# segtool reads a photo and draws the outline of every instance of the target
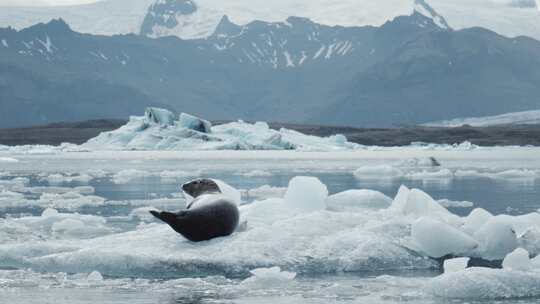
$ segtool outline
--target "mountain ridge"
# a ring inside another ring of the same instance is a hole
[[[71,120],[124,117],[152,105],[188,112],[211,119],[279,120],[288,122],[362,126],[388,126],[398,124],[414,124],[463,116],[467,113],[478,115],[497,114],[508,110],[519,111],[540,107],[532,97],[540,94],[536,85],[540,80],[540,42],[527,38],[510,39],[484,29],[457,30],[442,28],[422,13],[395,18],[379,27],[357,27],[325,26],[304,18],[292,17],[284,22],[256,21],[238,26],[227,18],[221,19],[224,29],[205,39],[183,40],[173,37],[152,39],[137,35],[99,36],[79,33],[70,29],[64,21],[60,20],[22,30],[0,29],[0,71],[10,69],[11,73],[0,73],[0,100],[7,111],[0,119],[0,125],[11,126],[65,119],[56,115],[63,114]],[[17,105],[30,104],[33,111],[17,111]]]
[[[540,13],[534,0],[506,1],[488,2],[484,0],[388,0],[384,1],[354,0],[342,0],[338,2],[331,0],[312,1],[300,0],[277,0],[270,2],[263,0],[128,0],[107,0],[94,3],[71,6],[43,7],[10,7],[0,11],[0,26],[12,26],[19,29],[55,18],[61,17],[68,21],[75,31],[103,35],[138,33],[153,37],[173,35],[186,39],[202,38],[210,36],[223,16],[227,14],[233,22],[243,25],[255,20],[270,22],[283,21],[290,16],[308,17],[317,23],[325,25],[358,26],[378,26],[398,16],[411,14],[416,9],[423,6],[429,9],[419,9],[428,15],[437,12],[438,17],[443,17],[447,25],[455,29],[462,29],[477,26],[487,28],[507,37],[514,37],[522,35],[540,39]]]

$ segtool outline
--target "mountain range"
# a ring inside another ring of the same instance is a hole
[[[11,26],[17,29],[25,28],[40,22],[45,23],[52,19],[63,18],[75,31],[100,35],[140,33],[153,37],[174,35],[184,39],[205,38],[212,34],[223,16],[227,15],[236,24],[245,25],[256,20],[268,22],[283,22],[290,16],[304,17],[323,25],[336,26],[380,26],[398,16],[411,15],[415,9],[422,9],[418,2],[424,2],[445,17],[451,27],[457,30],[472,27],[484,27],[507,37],[528,36],[540,40],[540,14],[536,0],[383,0],[379,1],[367,0],[181,0],[94,0],[95,3],[66,6],[31,6],[21,7],[11,6],[0,9],[0,26]],[[12,2],[37,4],[37,0],[18,0]]]
[[[212,0],[147,1],[149,12],[140,23],[138,33],[108,36],[75,32],[62,18],[18,30],[9,27],[0,29],[0,108],[0,128],[58,121],[69,121],[99,118],[120,118],[139,113],[147,106],[165,107],[178,112],[189,112],[211,119],[236,119],[360,126],[390,126],[402,124],[414,124],[470,116],[482,116],[540,108],[540,41],[527,37],[510,38],[481,27],[456,29],[446,17],[423,0],[417,0],[411,12],[386,21],[379,25],[351,26],[329,25],[301,17],[290,17],[283,21],[252,21],[245,24],[235,22],[223,15],[211,33],[200,34],[203,38],[185,40],[167,34],[165,29],[190,28],[178,18],[179,14],[193,15]],[[98,2],[85,7],[119,4],[122,0]],[[167,11],[171,17],[164,19]]]

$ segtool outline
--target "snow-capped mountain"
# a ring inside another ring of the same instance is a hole
[[[433,9],[422,6],[409,15],[400,16],[379,26],[349,27],[323,25],[304,18],[292,17],[276,22],[255,21],[245,24],[237,24],[227,17],[222,17],[214,33],[204,39],[181,40],[171,36],[153,39],[138,35],[105,36],[82,34],[74,31],[62,20],[36,25],[20,31],[10,28],[0,29],[0,109],[0,125],[15,126],[60,121],[110,117],[119,118],[142,111],[143,107],[153,105],[177,111],[187,111],[213,119],[271,120],[293,122],[364,126],[389,126],[397,123],[414,124],[470,115],[479,116],[510,111],[540,108],[537,98],[540,92],[540,41],[523,37],[510,39],[481,28],[461,30],[448,29],[447,21]]]
[[[459,127],[464,125],[468,125],[476,127],[481,127],[503,125],[517,125],[540,124],[540,110],[532,110],[530,111],[515,112],[492,116],[464,118],[460,118],[442,121],[423,124],[424,126],[439,127]]]
[[[105,0],[91,4],[72,6],[44,7],[8,7],[0,10],[0,26],[12,26],[19,29],[41,22],[47,22],[53,18],[63,18],[76,31],[87,33],[109,35],[115,34],[140,33],[153,37],[172,35],[187,39],[208,37],[213,33],[224,15],[237,24],[244,25],[256,20],[271,22],[282,22],[291,16],[307,18],[322,25],[359,26],[379,26],[397,16],[410,15],[416,10],[426,15],[432,15],[436,10],[440,15],[432,16],[437,23],[442,15],[448,23],[440,25],[459,29],[480,26],[510,37],[523,35],[540,39],[540,15],[535,0],[386,0],[382,1],[362,0],[232,0]]]

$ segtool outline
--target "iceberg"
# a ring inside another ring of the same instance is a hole
[[[91,139],[82,145],[82,149],[101,150],[250,150],[292,150],[315,151],[336,151],[357,149],[362,146],[350,142],[342,135],[336,135],[325,138],[307,135],[283,128],[279,130],[271,129],[268,124],[261,122],[252,124],[241,121],[214,126],[210,122],[186,113],[181,113],[177,121],[172,112],[162,109],[148,108],[143,117],[132,116],[127,124],[116,130],[102,133],[96,137]]]
[[[211,131],[212,125],[209,121],[201,119],[192,115],[184,113],[181,113],[179,119],[179,126],[196,131],[204,133],[210,133]]]

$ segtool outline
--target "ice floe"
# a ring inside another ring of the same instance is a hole
[[[393,200],[378,191],[353,189],[330,195],[326,186],[315,177],[295,177],[290,182],[288,188],[261,187],[249,190],[271,193],[273,197],[245,203],[240,206],[242,220],[248,225],[230,236],[196,244],[185,240],[167,226],[154,220],[148,212],[161,204],[180,209],[184,202],[180,197],[122,201],[104,201],[109,206],[130,206],[122,221],[130,221],[131,229],[119,231],[108,222],[115,219],[92,215],[58,212],[68,206],[75,209],[88,199],[87,205],[104,203],[93,196],[59,187],[54,191],[38,191],[40,206],[58,208],[45,210],[42,215],[0,219],[0,267],[15,267],[48,272],[85,273],[73,281],[79,286],[86,284],[117,284],[102,277],[115,276],[142,276],[174,278],[201,274],[242,275],[245,279],[236,288],[271,286],[278,288],[296,281],[294,273],[302,274],[399,270],[439,269],[439,262],[433,258],[445,256],[460,256],[444,262],[445,273],[439,277],[423,279],[427,293],[439,297],[478,297],[483,298],[538,296],[534,289],[521,290],[516,285],[529,280],[537,284],[540,260],[527,257],[538,255],[540,221],[538,212],[520,216],[493,215],[482,209],[475,209],[467,216],[462,217],[448,211],[443,205],[421,190],[402,186]],[[470,259],[503,260],[504,269],[492,270],[466,267]],[[220,180],[219,189],[241,203],[240,191]],[[482,289],[493,290],[497,285],[493,282],[499,282],[506,290],[486,293]],[[6,190],[4,197],[24,198],[17,192]],[[463,284],[468,279],[478,280],[471,285]],[[484,282],[484,275],[495,281]],[[18,180],[25,187],[24,180]]]
[[[429,293],[438,297],[453,299],[471,299],[488,300],[517,298],[530,298],[540,296],[540,271],[519,271],[504,269],[474,268],[469,268],[461,271],[446,273],[429,281],[426,285],[426,289]]]
[[[170,181],[175,181],[180,179],[184,179],[188,177],[196,177],[202,174],[201,170],[190,171],[168,170],[163,171],[159,172],[151,172],[143,170],[135,169],[126,169],[115,173],[112,177],[112,181],[116,184],[126,184],[132,182],[133,180],[153,177],[157,177],[163,180]]]
[[[241,191],[243,196],[247,198],[252,198],[259,199],[264,198],[279,198],[283,197],[288,188],[284,187],[273,187],[269,185],[264,185],[259,187],[251,189]]]
[[[296,273],[292,272],[282,271],[280,267],[274,267],[270,268],[260,268],[249,271],[253,275],[245,280],[240,284],[249,286],[251,288],[273,288],[286,286],[292,282],[296,276]]]
[[[451,168],[444,168],[437,160],[433,159],[438,165],[430,164],[430,158],[424,159],[418,159],[415,158],[406,160],[378,165],[368,165],[360,167],[353,172],[354,176],[361,180],[364,179],[369,180],[373,179],[377,180],[396,179],[421,180],[445,180],[475,178],[483,178],[497,180],[532,180],[540,178],[540,170],[530,169],[494,169],[488,170]]]
[[[0,157],[0,163],[4,162],[5,163],[16,163],[20,161],[14,158],[8,157]]]
[[[387,208],[392,204],[392,199],[378,191],[363,189],[358,190],[349,190],[329,196],[326,200],[326,203],[329,210],[341,211],[354,210],[366,208],[383,209]]]

